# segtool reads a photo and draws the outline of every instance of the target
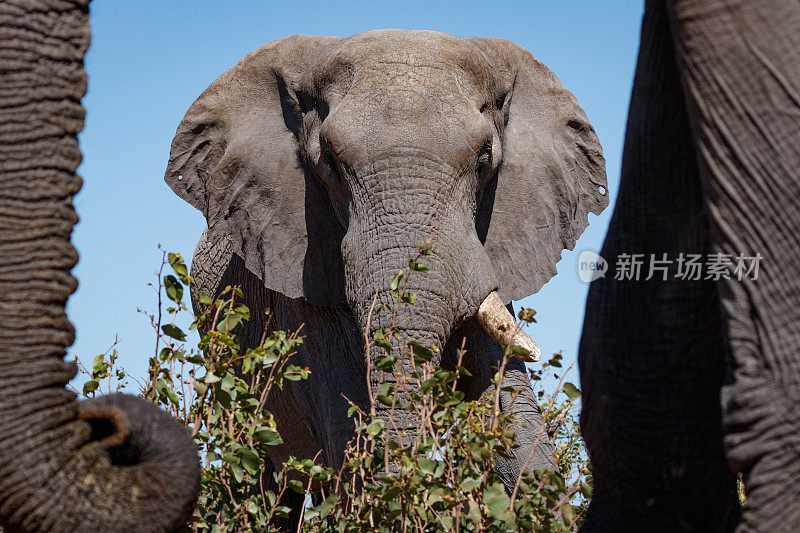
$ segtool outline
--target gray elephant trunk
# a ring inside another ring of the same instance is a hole
[[[79,100],[86,88],[82,58],[89,41],[88,0],[68,2],[0,2],[0,24],[5,30],[0,42],[0,70],[4,87],[0,108],[21,118],[0,123],[5,156],[0,163],[0,362],[0,523],[5,531],[162,531],[180,528],[191,515],[199,489],[199,467],[195,447],[182,425],[142,399],[119,395],[79,403],[64,386],[75,375],[76,365],[62,360],[75,335],[63,308],[78,282],[69,274],[78,257],[69,240],[76,217],[71,198],[82,185],[75,172],[81,158],[76,137],[83,125],[83,109]]]
[[[388,333],[396,326],[397,332],[390,337],[398,360],[394,371],[404,376],[412,375],[413,367],[408,343],[412,341],[434,350],[432,363],[440,363],[441,351],[451,334],[463,320],[473,315],[487,295],[496,289],[496,281],[487,256],[475,232],[474,224],[460,214],[437,211],[435,200],[429,197],[418,212],[384,213],[371,217],[372,223],[364,223],[364,217],[353,217],[342,245],[346,268],[347,297],[363,332],[371,342],[379,330]],[[405,441],[415,430],[416,418],[411,412],[395,410],[392,419],[399,437]],[[373,346],[368,356],[373,364],[370,380],[374,392],[380,382],[396,382],[395,374],[375,369],[374,361],[387,354],[382,347]],[[377,416],[388,420],[390,408],[377,404]],[[420,206],[420,200],[412,202],[403,201],[389,205]],[[394,291],[389,285],[402,269],[403,273]],[[423,265],[427,271],[410,269],[410,260]],[[408,401],[408,394],[400,393],[396,396],[402,405]],[[433,255],[420,255],[420,245],[432,250]],[[417,392],[416,386],[403,382],[409,394]],[[401,294],[405,294],[413,301],[404,301]]]

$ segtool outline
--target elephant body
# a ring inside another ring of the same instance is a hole
[[[800,434],[797,404],[800,395],[800,315],[796,303],[800,288],[800,179],[800,3],[780,1],[648,0],[642,25],[642,37],[627,126],[619,195],[601,255],[613,266],[623,253],[671,259],[668,279],[619,279],[611,273],[590,286],[579,356],[583,395],[582,430],[592,462],[595,484],[583,531],[797,531],[800,526],[800,495],[796,481],[800,464]],[[701,254],[704,262],[712,257],[761,256],[758,275],[741,276],[729,270],[725,276],[709,276],[706,269],[696,281],[677,278],[679,254]],[[743,473],[746,501],[739,507],[735,473]]]
[[[320,458],[326,464],[338,467],[341,463],[345,446],[354,433],[354,421],[347,415],[350,400],[369,413],[365,356],[363,336],[352,312],[346,309],[316,306],[301,298],[293,299],[265,287],[258,277],[248,271],[243,262],[232,250],[228,239],[210,242],[205,231],[195,250],[191,268],[194,290],[213,295],[228,286],[240,286],[243,292],[243,301],[251,310],[251,320],[236,331],[244,349],[257,346],[265,329],[266,309],[270,310],[268,330],[299,331],[304,340],[291,360],[292,364],[311,369],[309,377],[298,382],[286,382],[283,388],[271,390],[266,407],[274,415],[284,443],[268,449],[274,467],[279,467],[290,457],[314,459],[321,450]],[[524,365],[519,359],[512,359],[507,363],[504,385],[522,390],[512,403],[510,392],[501,392],[501,410],[516,413],[518,422],[514,427],[521,446],[514,450],[514,460],[497,457],[503,482],[511,488],[530,457],[528,469],[553,468],[553,447],[543,425],[542,417]],[[452,368],[456,363],[456,350],[466,338],[462,365],[472,376],[462,376],[459,386],[468,401],[493,392],[492,378],[502,359],[502,349],[472,318],[462,326],[446,346],[441,361],[442,366]],[[539,442],[532,454],[532,445]],[[201,306],[192,301],[198,311]]]
[[[464,342],[468,353],[463,364],[473,375],[459,384],[468,400],[487,393],[504,353],[494,338],[505,344],[522,343],[509,328],[496,326],[514,320],[505,305],[538,290],[554,273],[563,248],[570,248],[588,223],[588,212],[600,212],[607,203],[604,161],[595,133],[576,101],[548,69],[518,45],[499,39],[464,39],[429,31],[376,30],[346,38],[297,35],[280,39],[252,52],[212,83],[188,110],[174,138],[165,179],[176,193],[204,213],[208,223],[191,265],[196,288],[211,296],[227,285],[241,285],[253,318],[240,333],[250,347],[262,337],[264,309],[271,310],[270,329],[301,330],[305,339],[293,363],[311,368],[310,378],[275,393],[271,406],[286,444],[271,450],[276,467],[289,455],[313,458],[319,451],[325,463],[338,468],[355,425],[347,416],[348,400],[368,408],[368,387],[397,377],[367,367],[383,349],[366,350],[366,340],[396,324],[400,332],[390,340],[400,351],[409,340],[434,348],[433,364],[454,367],[457,348]],[[514,358],[508,366],[504,384],[522,391],[512,404],[510,393],[502,392],[502,410],[516,413],[519,446],[512,460],[497,459],[499,471],[510,490],[530,456],[529,469],[556,466],[552,448],[523,362]],[[414,304],[403,304],[393,319],[391,312],[369,315],[373,306],[395,309],[389,283],[427,241],[435,253],[421,259],[430,272],[409,274],[406,289],[419,297]],[[416,414],[398,409],[389,428],[394,438],[405,439],[415,431]],[[494,300],[497,325],[478,310]],[[402,356],[395,372],[411,373],[410,361]],[[377,404],[377,417],[387,421],[390,408]]]

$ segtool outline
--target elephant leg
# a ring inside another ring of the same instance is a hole
[[[291,299],[265,289],[270,297],[276,328],[288,331],[300,331],[304,341],[292,359],[292,364],[310,369],[309,378],[285,385],[293,397],[297,412],[306,422],[321,453],[319,461],[338,470],[344,459],[345,448],[355,432],[355,421],[347,415],[352,402],[369,412],[363,347],[360,342],[361,335],[352,316],[347,310],[327,308],[311,305],[302,298]]]
[[[240,286],[243,294],[243,303],[251,310],[251,320],[238,327],[235,333],[242,344],[242,351],[257,346],[266,327],[264,310],[268,308],[274,312],[270,330],[296,331],[302,323],[288,323],[284,317],[285,299],[263,287],[262,283],[251,273],[247,271],[239,257],[234,255],[228,237],[224,234],[205,229],[195,249],[191,266],[193,306],[196,314],[203,312],[196,298],[198,291],[212,296],[228,286]],[[284,444],[269,447],[268,453],[274,465],[281,465],[291,456],[302,458],[314,458],[322,448],[315,436],[313,431],[297,400],[296,383],[286,383],[283,388],[274,387],[267,398],[266,407],[274,416]],[[270,464],[265,474],[270,481],[275,468]],[[292,364],[299,364],[293,359]]]
[[[503,382],[504,387],[513,387],[519,394],[515,397],[513,392],[501,391],[500,398],[500,406],[503,413],[514,415],[515,423],[510,427],[516,432],[518,448],[512,450],[513,459],[507,459],[499,456],[495,458],[497,468],[506,487],[512,489],[523,469],[532,472],[537,469],[557,469],[553,445],[545,424],[535,393],[531,386],[529,377],[524,363],[518,359],[512,358],[507,365]],[[488,392],[492,393],[494,388],[492,386]]]
[[[730,351],[731,374],[722,389],[724,444],[731,467],[744,472],[747,497],[739,531],[796,531],[800,525],[800,412],[800,270],[800,179],[800,2],[753,0],[745,2],[688,0],[669,4],[675,44],[710,213],[712,252],[728,255],[735,265],[737,255],[761,255],[759,275],[731,276],[717,281]]]
[[[688,115],[681,88],[666,3],[647,0],[638,61],[628,117],[619,194],[601,254],[612,268],[608,275],[591,283],[579,353],[579,365],[583,394],[581,428],[593,466],[594,492],[583,527],[583,531],[729,531],[737,524],[739,514],[734,475],[729,471],[723,449],[719,395],[726,371],[724,329],[716,283],[711,280],[678,278],[676,258],[685,253],[706,256],[711,250],[708,220]],[[666,276],[656,272],[649,280],[646,266],[638,280],[622,279],[619,268],[623,254],[640,254],[645,261],[665,256],[673,262]]]
[[[513,414],[515,421],[510,428],[516,431],[518,448],[512,450],[512,459],[495,457],[496,468],[507,490],[512,490],[521,472],[544,468],[553,469],[557,467],[552,443],[544,425],[543,418],[524,363],[512,357],[506,365],[503,387],[512,387],[519,392],[500,391],[500,409],[505,414]],[[464,342],[465,352],[462,364],[473,376],[461,376],[458,388],[464,392],[466,401],[475,400],[485,395],[493,396],[495,389],[491,381],[501,364],[503,355],[499,346],[477,323],[474,318],[470,318],[451,338],[445,350],[442,365],[453,367],[456,349]]]
[[[273,412],[285,444],[277,447],[273,458],[280,464],[287,454],[302,458],[316,459],[336,469],[342,464],[345,448],[355,429],[355,423],[347,414],[351,401],[368,411],[369,405],[366,390],[366,379],[363,349],[360,342],[361,335],[352,316],[347,310],[327,308],[311,305],[302,298],[291,299],[266,288],[258,278],[246,269],[242,260],[234,255],[218,286],[241,285],[245,303],[251,310],[251,318],[237,334],[245,347],[257,346],[266,325],[264,310],[269,309],[271,313],[268,331],[282,330],[288,333],[299,332],[304,340],[290,360],[291,364],[310,369],[308,379],[284,383],[283,389],[273,388],[267,407]]]

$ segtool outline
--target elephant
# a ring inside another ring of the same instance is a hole
[[[554,275],[563,249],[571,249],[588,224],[588,213],[600,213],[608,203],[605,163],[597,136],[575,98],[546,67],[521,46],[499,38],[460,38],[434,31],[374,30],[344,38],[300,35],[281,38],[251,52],[211,84],[188,109],[173,140],[164,179],[176,194],[203,213],[207,223],[190,266],[196,289],[211,296],[227,286],[240,286],[253,318],[238,332],[245,348],[260,339],[268,307],[271,328],[303,332],[304,340],[292,362],[311,371],[309,379],[289,384],[269,401],[285,444],[269,448],[274,468],[291,456],[313,459],[318,453],[325,465],[338,468],[355,425],[347,415],[350,401],[370,412],[368,390],[397,379],[372,365],[384,351],[365,342],[396,324],[401,332],[392,339],[398,348],[410,340],[434,349],[432,363],[453,369],[462,342],[467,352],[462,364],[472,375],[458,382],[468,401],[491,392],[494,373],[503,358],[502,346],[517,345],[536,358],[536,343],[509,327],[514,320],[510,302],[535,292]],[[510,491],[522,469],[555,468],[554,451],[522,359],[509,361],[503,385],[520,393],[501,392],[501,410],[514,414],[519,446],[511,459],[497,458],[497,470]],[[421,259],[430,272],[409,274],[406,289],[417,296],[416,303],[400,306],[396,313],[370,313],[374,308],[394,309],[390,281],[430,239],[434,253]],[[403,441],[415,433],[415,413],[397,410],[390,436]],[[377,419],[389,420],[391,408],[376,404]],[[396,372],[410,375],[411,362],[402,359]]]
[[[71,198],[82,186],[76,170],[81,158],[76,134],[83,128],[84,111],[80,101],[87,87],[83,59],[89,40],[88,0],[6,0],[0,4],[0,107],[4,118],[0,123],[0,266],[0,524],[5,532],[175,531],[182,527],[192,514],[199,492],[200,472],[197,450],[183,425],[143,399],[119,394],[80,402],[64,387],[76,373],[76,363],[62,360],[75,334],[65,312],[65,303],[78,284],[70,272],[78,258],[69,238],[77,219]]]
[[[600,255],[611,265],[618,265],[624,253],[673,260],[666,275],[636,280],[609,273],[591,282],[579,351],[579,365],[583,395],[581,428],[593,467],[594,488],[582,531],[796,531],[800,525],[800,409],[800,313],[798,309],[800,249],[800,3],[774,0],[647,0],[625,139],[620,187],[611,221]],[[680,254],[733,259],[740,255],[760,258],[757,271],[747,276],[702,274],[698,279],[682,279],[677,271]],[[736,473],[742,473],[746,500],[739,506]]]

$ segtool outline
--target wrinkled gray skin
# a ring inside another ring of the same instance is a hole
[[[74,173],[81,159],[76,136],[83,126],[84,112],[80,102],[87,86],[82,57],[89,43],[88,1],[2,0],[0,6],[0,254],[0,521],[3,531],[73,532],[140,531],[160,532],[178,530],[191,515],[199,492],[200,469],[196,449],[184,427],[159,409],[141,399],[124,395],[113,395],[78,403],[64,385],[76,374],[75,362],[64,362],[65,349],[73,342],[74,332],[63,307],[78,283],[69,273],[78,256],[69,239],[76,217],[71,198],[81,187],[81,179]]]
[[[797,531],[800,526],[800,357],[800,245],[800,3],[787,1],[647,0],[638,63],[630,107],[619,196],[601,255],[614,265],[620,253],[665,254],[674,260],[679,253],[762,254],[758,279],[682,280],[618,281],[610,275],[591,284],[579,357],[583,394],[582,430],[592,461],[595,484],[583,531]],[[747,500],[740,510],[733,471],[743,471]]]
[[[522,48],[502,39],[463,39],[436,32],[380,29],[346,38],[295,36],[277,40],[253,52],[215,81],[189,109],[174,138],[165,180],[175,192],[204,213],[209,225],[195,252],[191,274],[208,294],[229,284],[243,285],[246,301],[258,318],[266,306],[274,312],[272,328],[295,330],[302,324],[306,339],[294,362],[311,368],[311,377],[275,394],[271,406],[286,444],[270,450],[277,465],[289,455],[312,457],[320,450],[327,465],[338,466],[353,429],[346,398],[367,407],[367,379],[375,391],[382,376],[375,370],[368,377],[363,337],[392,324],[389,311],[367,318],[371,302],[394,308],[388,282],[417,254],[417,244],[433,237],[435,255],[423,258],[431,273],[411,275],[406,289],[419,296],[416,304],[402,307],[397,320],[405,339],[443,348],[433,362],[452,367],[457,346],[466,338],[467,367],[474,376],[460,384],[469,400],[490,390],[490,380],[502,356],[499,347],[471,318],[482,301],[495,288],[506,303],[537,291],[553,274],[563,248],[571,248],[588,223],[588,212],[599,213],[607,204],[604,162],[598,140],[582,109],[551,72]],[[517,413],[520,448],[498,467],[507,486],[512,484],[530,454],[529,469],[554,466],[553,451],[522,361],[514,359],[509,366],[505,383],[522,391],[512,406],[509,394],[502,394],[502,410]],[[401,410],[394,416],[402,437],[415,429],[415,416]],[[243,333],[251,345],[258,339],[263,325],[255,318]],[[378,404],[378,417],[388,419],[388,408]]]

